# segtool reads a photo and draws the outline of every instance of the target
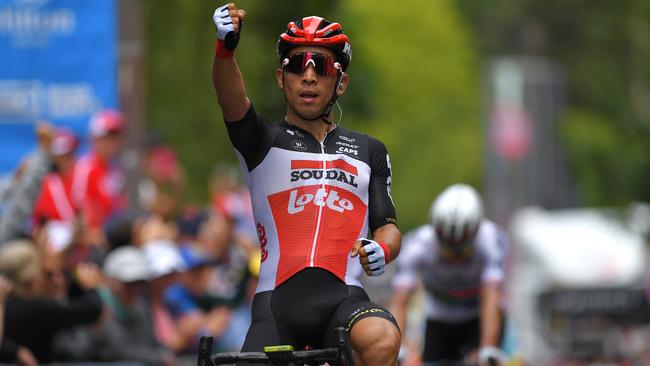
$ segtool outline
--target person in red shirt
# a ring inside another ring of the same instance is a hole
[[[62,128],[57,130],[50,148],[55,170],[44,177],[39,196],[34,206],[33,217],[36,228],[46,228],[48,243],[54,249],[61,249],[71,243],[77,214],[76,206],[72,196],[72,187],[76,160],[75,153],[79,145],[79,139],[69,130]]]
[[[121,112],[114,110],[101,110],[91,118],[89,129],[92,140],[92,150],[78,161],[75,170],[73,186],[73,197],[87,224],[97,235],[91,235],[93,241],[102,241],[101,230],[103,225],[110,216],[126,209],[128,204],[126,192],[126,175],[118,159],[123,143],[123,138],[125,127],[125,120]]]

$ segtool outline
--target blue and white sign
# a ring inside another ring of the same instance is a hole
[[[99,108],[116,108],[118,103],[117,78],[117,4],[115,0],[0,0],[0,175],[8,173],[17,166],[21,158],[37,145],[33,132],[35,121],[46,120],[56,125],[68,127],[81,137],[86,137],[86,128],[90,115]]]

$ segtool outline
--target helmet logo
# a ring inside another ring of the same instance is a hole
[[[352,59],[351,48],[351,47],[350,43],[346,42],[343,48],[343,53],[349,56],[350,60]]]

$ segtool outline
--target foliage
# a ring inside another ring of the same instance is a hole
[[[396,7],[394,3],[362,0],[345,3],[344,11],[352,36],[354,53],[353,64],[350,68],[351,80],[350,90],[357,93],[359,88],[370,95],[372,113],[343,118],[347,126],[363,130],[386,143],[391,157],[394,178],[393,194],[401,227],[407,229],[426,222],[429,207],[436,194],[449,184],[460,181],[476,184],[480,182],[481,131],[478,110],[478,93],[477,62],[468,32],[456,13],[451,1],[422,2],[409,0],[403,1]],[[360,70],[366,70],[360,80],[356,79]]]
[[[353,44],[353,59],[349,71],[351,83],[347,93],[341,100],[343,125],[379,138],[387,145],[393,165],[394,181],[393,193],[398,210],[400,226],[405,230],[425,222],[428,208],[436,193],[449,183],[464,181],[476,184],[480,181],[481,132],[478,111],[478,67],[472,41],[451,0],[428,2],[405,0],[397,8],[394,4],[365,0],[335,3],[326,0],[305,2],[274,1],[264,2],[250,0],[237,2],[248,13],[237,55],[247,86],[247,90],[258,110],[273,120],[279,120],[283,114],[284,103],[273,76],[277,61],[275,57],[275,42],[288,21],[299,16],[317,14],[342,23]],[[211,18],[214,2],[187,0],[167,3],[162,8],[153,0],[146,3],[146,25],[148,45],[149,84],[148,107],[150,124],[178,149],[188,172],[192,199],[205,199],[207,178],[212,166],[218,161],[234,159],[211,85],[210,74],[214,37]]]

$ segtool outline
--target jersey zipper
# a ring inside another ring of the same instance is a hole
[[[314,259],[316,250],[317,240],[319,235],[324,205],[320,206],[319,207],[318,215],[317,219],[316,228],[314,235],[310,256],[310,267],[314,267]],[[321,189],[325,190],[326,155],[324,142],[319,142],[321,150],[321,158],[323,173],[321,180]]]

